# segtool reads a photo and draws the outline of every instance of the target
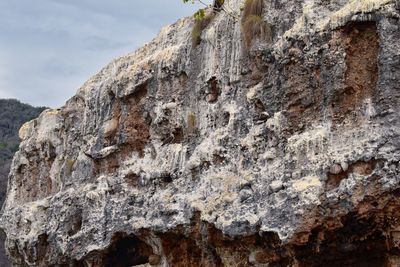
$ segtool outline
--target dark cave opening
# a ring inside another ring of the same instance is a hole
[[[338,267],[346,266],[351,267],[375,267],[386,266],[387,255],[388,251],[387,244],[387,239],[382,231],[372,218],[358,218],[354,214],[350,214],[342,219],[343,228],[331,230],[314,229],[308,243],[303,246],[297,246],[295,249],[296,258],[301,262],[300,266],[317,267],[323,266]]]
[[[104,256],[104,267],[129,267],[149,263],[149,257],[154,254],[151,246],[150,246],[138,238],[134,235],[127,235],[123,233],[116,233],[113,238],[112,243],[108,250]]]

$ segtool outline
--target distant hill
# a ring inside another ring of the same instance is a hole
[[[14,154],[18,149],[20,141],[18,135],[19,128],[26,122],[35,118],[46,108],[44,107],[40,107],[36,108],[13,99],[0,99],[0,207],[4,203],[7,187],[7,183],[8,175],[12,159]],[[2,233],[0,233],[0,266],[5,267],[10,265],[5,257],[4,250],[4,237]]]

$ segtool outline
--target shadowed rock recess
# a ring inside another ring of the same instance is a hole
[[[23,142],[13,161],[1,223],[7,235],[6,247],[15,266],[239,266],[400,266],[400,2],[388,0],[248,0],[226,0],[224,6],[231,14],[218,9],[215,15],[208,15],[196,44],[191,40],[195,19],[187,18],[163,29],[153,41],[133,53],[115,60],[88,81],[62,108],[44,111],[39,118],[24,125],[19,132]]]

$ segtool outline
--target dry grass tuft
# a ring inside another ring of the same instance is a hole
[[[262,16],[264,5],[263,0],[246,0],[243,12],[242,21],[241,20],[243,36],[246,48],[250,48],[253,40],[256,38],[258,38],[265,41],[270,42],[272,41],[272,30],[271,25],[264,21],[263,22]]]
[[[188,115],[187,119],[187,123],[189,130],[192,130],[196,128],[196,116],[192,113],[190,112]]]
[[[245,20],[248,16],[253,15],[261,16],[263,11],[264,5],[263,0],[246,0],[243,11],[243,19]]]
[[[193,27],[191,35],[192,35],[192,42],[193,48],[201,43],[201,37],[203,30],[207,28],[207,27],[211,22],[215,15],[213,12],[212,12],[205,15],[204,18],[196,19],[195,23]]]

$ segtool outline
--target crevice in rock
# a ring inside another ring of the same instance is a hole
[[[169,173],[164,173],[161,177],[162,182],[167,184],[173,182],[173,180],[174,180],[172,175]]]
[[[43,263],[40,265],[44,267],[47,260],[47,257],[46,257],[50,246],[49,245],[48,238],[50,237],[46,234],[42,234],[38,236],[37,245],[36,250],[37,248],[36,258],[37,256],[37,262]]]
[[[348,166],[346,170],[343,170],[341,166],[337,165],[337,167],[340,170],[336,173],[331,173],[331,172],[327,174],[328,179],[326,183],[326,188],[328,191],[338,187],[343,179],[347,179],[349,175],[349,174],[354,173],[365,176],[369,175],[374,171],[376,167],[379,162],[378,160],[373,159],[367,162],[363,161],[358,161]]]
[[[206,97],[206,101],[210,103],[214,103],[218,101],[218,98],[220,94],[220,90],[218,81],[216,77],[212,77],[208,82],[208,87],[206,93],[207,93]]]
[[[366,21],[364,22],[351,22],[342,29],[342,41],[345,47],[346,55],[345,59],[347,68],[345,74],[345,87],[334,95],[331,105],[333,112],[333,121],[336,123],[341,123],[347,118],[351,118],[352,122],[356,120],[354,112],[359,109],[365,99],[370,98],[375,94],[377,85],[378,75],[379,35],[378,37],[376,22],[372,21]]]
[[[138,174],[134,173],[130,173],[124,177],[125,182],[130,186],[133,187],[137,187],[139,184],[139,180],[140,178]]]
[[[172,144],[173,143],[182,143],[184,136],[183,131],[181,127],[177,128],[175,128],[172,134],[173,136]]]
[[[129,98],[134,98],[137,103],[141,101],[144,97],[146,97],[148,92],[147,87],[148,89],[148,84],[146,81],[144,84],[138,85],[133,94],[130,95]]]
[[[82,210],[78,209],[73,214],[70,219],[69,226],[68,235],[71,236],[75,235],[76,234],[81,230],[82,226]]]
[[[127,156],[133,151],[137,151],[140,157],[144,157],[144,149],[149,140],[150,136],[149,130],[149,126],[146,122],[145,118],[143,117],[144,99],[147,94],[147,83],[138,89],[135,94],[131,96],[124,100],[124,112],[121,118],[120,123],[122,126],[122,132],[120,135],[122,145],[121,152],[122,156]]]
[[[117,150],[104,158],[96,159],[96,173],[114,173],[119,167],[119,162],[122,162],[124,158],[130,156],[132,152],[137,152],[140,158],[144,156],[144,150],[149,141],[150,137],[149,129],[151,121],[149,123],[143,113],[147,92],[147,83],[138,86],[132,94],[121,99],[116,98],[112,101],[111,116],[112,119],[104,123],[105,132],[103,134],[101,141],[102,147],[118,146]]]

